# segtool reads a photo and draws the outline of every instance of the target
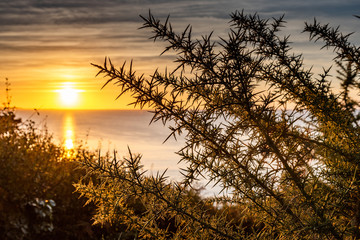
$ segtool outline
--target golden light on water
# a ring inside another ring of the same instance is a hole
[[[74,148],[74,139],[75,141],[74,132],[74,127],[73,118],[71,114],[69,113],[67,113],[64,118],[63,128],[64,136],[64,146],[66,150],[73,150]]]
[[[69,129],[66,133],[66,137],[65,140],[64,145],[66,149],[72,149],[74,148],[73,137],[73,132],[70,130]]]

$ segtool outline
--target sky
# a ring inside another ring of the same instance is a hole
[[[5,102],[5,78],[9,79],[13,106],[18,108],[37,109],[55,109],[64,108],[87,109],[133,109],[128,105],[133,100],[127,95],[115,100],[120,90],[111,85],[101,90],[102,85],[106,81],[101,77],[95,77],[97,70],[90,63],[102,64],[105,57],[110,57],[115,65],[120,66],[125,61],[132,62],[137,73],[145,73],[145,76],[151,75],[155,69],[164,70],[166,66],[173,67],[174,54],[170,53],[159,57],[165,45],[148,39],[152,35],[149,29],[138,29],[143,23],[139,15],[147,16],[150,9],[155,17],[164,20],[169,14],[174,30],[180,32],[190,23],[193,27],[193,38],[213,32],[215,41],[218,36],[225,37],[229,29],[230,14],[236,10],[251,14],[257,13],[264,18],[278,17],[284,14],[286,23],[283,34],[290,34],[295,53],[303,53],[307,66],[314,66],[315,72],[323,66],[329,68],[332,57],[331,52],[319,49],[322,45],[309,43],[309,36],[302,32],[305,22],[312,22],[314,18],[323,23],[328,23],[335,27],[340,25],[340,30],[346,33],[357,31],[360,25],[360,20],[352,15],[360,15],[360,1],[356,0],[275,0],[271,1],[261,0],[205,0],[201,1],[161,0],[39,0],[0,0],[0,101]],[[356,44],[360,43],[359,34],[355,33],[351,39]]]

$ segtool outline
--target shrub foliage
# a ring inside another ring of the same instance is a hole
[[[25,121],[17,117],[15,108],[10,107],[10,97],[0,111],[0,239],[8,240],[45,239],[99,239],[102,234],[106,235],[107,231],[91,225],[91,219],[95,209],[93,205],[84,206],[86,199],[79,199],[79,193],[74,193],[75,189],[73,185],[86,173],[79,168],[78,160],[83,154],[88,160],[94,156],[83,148],[77,149],[80,154],[70,153],[60,145],[54,142],[51,135],[45,131],[40,131],[31,120]],[[7,85],[7,93],[9,90]]]
[[[179,34],[174,31],[168,19],[163,23],[150,14],[144,21],[143,28],[152,28],[152,39],[164,41],[168,44],[164,52],[172,50],[176,52],[178,66],[174,71],[162,73],[156,71],[149,78],[136,74],[132,67],[127,68],[125,63],[117,69],[108,58],[103,65],[95,65],[106,79],[105,85],[112,83],[120,88],[120,95],[130,91],[134,99],[134,106],[153,108],[153,121],[161,121],[170,125],[171,136],[183,136],[187,143],[177,152],[187,167],[182,170],[183,180],[176,182],[167,181],[166,174],[146,175],[140,163],[140,156],[132,154],[121,160],[109,156],[96,162],[85,161],[86,170],[99,176],[99,183],[78,184],[77,189],[99,207],[95,220],[100,223],[125,224],[128,230],[119,234],[131,233],[145,239],[352,239],[360,237],[360,197],[359,150],[360,140],[359,129],[358,100],[350,97],[359,90],[360,49],[349,42],[349,35],[342,34],[339,30],[315,21],[305,24],[304,32],[309,34],[311,40],[324,42],[324,48],[333,50],[342,88],[339,93],[333,92],[328,68],[318,75],[304,65],[302,55],[292,53],[288,37],[280,37],[279,32],[284,23],[283,17],[265,20],[256,15],[247,15],[242,12],[236,12],[231,15],[231,29],[227,38],[213,41],[210,35],[193,41],[190,26]],[[201,177],[220,186],[226,194],[204,199],[192,194],[194,183]]]

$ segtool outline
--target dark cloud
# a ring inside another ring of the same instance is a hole
[[[118,55],[126,52],[126,48],[135,47],[139,49],[148,42],[148,31],[138,31],[137,29],[143,23],[138,14],[147,15],[149,8],[159,19],[165,19],[170,14],[173,25],[182,27],[188,24],[194,25],[194,35],[205,34],[214,29],[216,35],[226,35],[230,13],[244,9],[246,13],[252,14],[257,12],[264,17],[280,16],[285,13],[285,20],[289,22],[287,26],[291,33],[301,33],[304,21],[317,17],[324,22],[330,21],[340,25],[345,22],[348,29],[356,30],[359,22],[352,18],[353,14],[360,15],[360,0],[345,0],[341,1],[335,0],[276,0],[272,1],[264,0],[182,0],[69,0],[13,0],[11,1],[0,1],[0,51],[8,53],[13,50],[16,54],[29,51],[34,52],[67,51],[71,48],[73,52],[88,50],[89,54],[112,53],[119,49]],[[138,55],[133,57],[142,57],[140,51],[135,51]],[[4,60],[0,60],[0,64],[6,61],[7,56],[3,56]]]
[[[134,20],[137,16],[136,14],[132,14],[129,3],[124,3],[120,1],[116,3],[113,1],[108,0],[102,1],[24,1],[16,0],[10,3],[0,3],[0,25],[16,25],[61,24],[85,24],[104,23],[128,21]]]
[[[102,24],[126,22],[140,22],[139,14],[145,14],[149,8],[160,17],[165,17],[169,14],[175,19],[185,19],[191,17],[212,17],[220,19],[229,19],[229,14],[237,10],[244,10],[251,13],[256,12],[269,16],[286,13],[287,18],[304,18],[321,16],[337,18],[344,16],[351,16],[354,14],[360,14],[360,1],[345,1],[323,0],[315,1],[311,0],[293,1],[277,0],[273,1],[263,0],[240,0],[217,1],[213,0],[199,1],[141,0],[76,0],[15,0],[0,2],[0,26],[52,24]]]
[[[149,9],[160,10],[160,16],[163,16],[162,11],[167,13],[172,11],[182,16],[182,12],[188,12],[184,15],[190,16],[197,13],[201,17],[206,9],[204,4],[194,4],[193,1],[163,1],[165,0],[149,1],[111,0],[81,0],[75,1],[61,0],[44,0],[40,1],[14,0],[10,2],[0,2],[0,26],[43,24],[97,24],[114,23],[134,21],[140,21],[139,14],[143,14]],[[161,5],[170,6],[164,9]]]
[[[360,1],[324,1],[320,1],[305,0],[301,1],[278,1],[278,4],[268,5],[266,6],[265,10],[269,12],[279,11],[280,8],[290,18],[302,18],[312,16],[310,17],[315,17],[319,16],[336,18],[343,17],[350,17],[358,11],[360,11]]]

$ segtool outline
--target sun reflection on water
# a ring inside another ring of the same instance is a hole
[[[66,132],[64,145],[66,149],[72,149],[74,148],[73,139],[73,131],[69,130],[66,131]]]
[[[74,150],[74,143],[75,139],[74,134],[74,124],[73,117],[71,113],[67,113],[64,118],[63,127],[64,146],[66,151],[68,151],[68,155],[71,155],[70,151],[73,150]]]

